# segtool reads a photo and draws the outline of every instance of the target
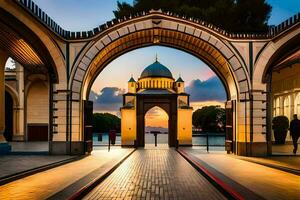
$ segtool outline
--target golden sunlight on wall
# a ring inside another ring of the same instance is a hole
[[[121,125],[121,134],[122,145],[132,145],[134,144],[134,140],[136,140],[136,110],[134,109],[121,109],[121,120],[122,118]]]
[[[169,118],[167,113],[162,109],[156,106],[157,107],[154,107],[147,112],[145,116],[145,127],[149,126],[153,127],[157,127],[168,128],[168,120]]]
[[[143,78],[138,81],[138,84],[140,89],[147,88],[167,88],[171,89],[173,88],[174,80],[169,78],[164,78],[161,77],[157,78]]]
[[[272,77],[272,87],[273,109],[273,116],[284,115],[290,119],[291,121],[293,114],[300,114],[300,80],[299,76],[300,72],[300,64],[298,63],[297,63],[289,67],[283,69],[279,72],[273,72]]]
[[[191,145],[192,143],[192,115],[193,109],[178,109],[177,130],[178,128],[178,140],[180,145]]]
[[[27,101],[27,123],[43,123],[48,124],[49,120],[49,100],[48,89],[44,81],[36,81],[31,84],[28,92]]]

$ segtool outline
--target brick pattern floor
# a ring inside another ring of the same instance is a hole
[[[140,149],[135,152],[103,182],[91,191],[84,199],[183,199],[187,200],[192,199],[226,199],[223,195],[202,176],[182,157],[173,149]]]
[[[125,156],[129,154],[133,149],[112,148],[110,152],[107,151],[107,148],[102,148],[102,150],[97,150],[93,151],[91,155],[79,160],[57,167],[29,176],[17,180],[4,185],[0,186],[0,200],[39,200],[46,199],[67,188],[77,182],[79,186],[79,184],[83,178],[88,176],[91,178],[89,181],[91,181],[100,174],[95,174],[95,177],[89,176],[94,171],[101,168],[103,172],[110,169],[116,164]],[[74,187],[73,193],[79,189]],[[11,168],[18,167],[16,166],[11,166]],[[56,198],[59,199],[67,199],[65,198]],[[80,186],[83,187],[84,185]]]
[[[277,200],[300,199],[300,176],[289,173],[261,165],[239,159],[238,158],[240,157],[236,156],[223,154],[218,154],[210,152],[209,154],[202,150],[191,148],[184,148],[185,151],[195,156],[203,162],[218,171],[232,180],[236,182],[260,196],[266,198],[264,199]],[[283,160],[289,159],[289,157],[283,157],[281,162],[286,162]],[[297,156],[292,158],[297,159]]]
[[[0,179],[7,176],[11,176],[15,174],[35,168],[40,167],[58,162],[76,157],[74,156],[59,156],[39,155],[8,155],[4,156],[0,156]]]

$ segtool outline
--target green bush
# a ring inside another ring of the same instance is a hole
[[[192,122],[195,127],[200,128],[205,132],[223,132],[224,130],[226,117],[225,114],[225,109],[217,106],[205,106],[200,109],[196,110],[193,114],[192,118]]]
[[[285,116],[277,116],[273,118],[272,123],[272,128],[274,131],[274,136],[276,145],[277,144],[284,144],[286,139],[287,133],[289,126],[289,121],[287,117]]]
[[[115,115],[108,113],[94,113],[93,116],[93,132],[100,133],[105,133],[110,131],[111,130],[115,130],[118,132],[120,132],[121,119]]]
[[[277,116],[273,118],[272,123],[272,129],[275,131],[287,131],[289,127],[289,121],[287,117],[285,116]]]

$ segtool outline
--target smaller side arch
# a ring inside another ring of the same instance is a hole
[[[258,87],[266,88],[265,83],[267,83],[267,76],[275,62],[280,60],[280,57],[282,57],[288,52],[294,49],[299,49],[300,47],[300,39],[299,41],[300,34],[300,30],[299,28],[295,30],[288,33],[280,38],[276,38],[269,42],[259,56],[256,62],[255,61],[253,76],[253,86],[257,88]]]
[[[5,84],[5,91],[6,91],[10,94],[13,99],[14,104],[14,108],[18,108],[18,107],[20,104],[18,94],[16,90],[12,87],[6,83]]]

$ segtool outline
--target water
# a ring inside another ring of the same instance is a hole
[[[93,136],[93,145],[97,146],[98,145],[108,145],[108,133],[102,133],[102,141],[98,141],[98,133],[94,133]],[[117,133],[116,140],[115,144],[117,145],[121,145],[121,138],[120,133]]]
[[[225,134],[219,133],[208,133],[209,137],[208,138],[209,146],[225,146]],[[207,138],[206,134],[197,134],[192,137],[192,141],[193,145],[200,146],[206,146],[207,142]],[[97,146],[100,145],[108,145],[108,133],[102,133],[102,141],[98,141],[98,134],[94,132],[93,137],[93,145]],[[168,142],[168,134],[158,134],[157,140],[158,144],[167,144]],[[151,134],[145,134],[145,143],[148,144],[154,144],[154,136]],[[121,137],[118,132],[116,138],[116,145],[121,145]]]
[[[209,146],[225,146],[225,134],[223,133],[207,133],[208,135],[208,142]],[[206,133],[201,134],[193,135],[192,140],[193,145],[206,146],[207,144],[207,137]]]

